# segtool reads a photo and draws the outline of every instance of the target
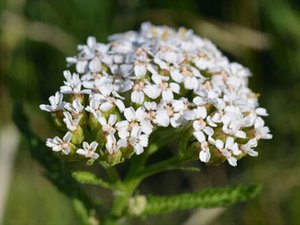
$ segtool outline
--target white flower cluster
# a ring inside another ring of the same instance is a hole
[[[255,149],[258,139],[270,139],[269,129],[264,123],[263,117],[268,115],[265,109],[258,107],[257,95],[248,88],[249,70],[238,63],[231,63],[216,47],[213,43],[196,35],[192,31],[182,28],[175,30],[165,26],[154,26],[149,23],[143,23],[139,32],[131,31],[110,36],[108,44],[98,43],[94,37],[88,37],[86,45],[78,45],[79,55],[66,58],[69,65],[75,64],[77,73],[64,71],[65,81],[59,92],[49,98],[50,105],[41,105],[40,109],[53,113],[56,117],[61,119],[67,133],[62,140],[58,137],[47,140],[47,145],[55,151],[62,151],[65,155],[74,152],[90,159],[98,159],[100,151],[113,154],[123,149],[131,149],[137,154],[141,154],[148,145],[149,136],[159,127],[178,127],[187,125],[193,129],[194,140],[198,142],[199,150],[199,157],[202,162],[210,162],[212,150],[216,151],[234,167],[237,163],[237,159],[244,155],[257,156]],[[80,140],[73,138],[78,135]]]

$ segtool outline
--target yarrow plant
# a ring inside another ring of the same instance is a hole
[[[118,155],[119,160],[132,152],[138,155],[142,154],[149,144],[149,137],[161,128],[171,127],[175,128],[186,127],[191,129],[191,138],[198,147],[200,161],[207,163],[211,161],[214,156],[228,161],[231,166],[237,166],[237,160],[246,155],[255,156],[259,154],[254,150],[259,139],[270,139],[269,129],[265,124],[263,118],[268,115],[265,109],[258,106],[257,95],[248,88],[248,79],[251,71],[236,62],[232,63],[208,40],[200,38],[191,31],[181,28],[177,31],[167,27],[153,26],[149,23],[144,23],[138,32],[131,31],[110,36],[108,44],[98,43],[94,37],[89,37],[86,45],[78,45],[79,55],[67,58],[68,65],[75,65],[77,71],[73,74],[68,70],[64,71],[64,83],[59,92],[49,98],[50,105],[40,105],[41,109],[52,113],[61,128],[68,132],[63,140],[58,137],[47,139],[47,145],[54,151],[60,151],[64,154],[78,154],[89,160],[96,160],[100,155],[109,157]]]
[[[259,154],[255,150],[259,140],[272,138],[269,128],[265,124],[263,117],[268,116],[267,111],[258,104],[257,94],[248,88],[248,79],[251,74],[249,70],[238,63],[229,61],[211,41],[199,37],[190,30],[183,28],[175,30],[166,26],[156,26],[145,22],[137,32],[131,31],[110,36],[107,44],[97,42],[94,37],[88,37],[86,45],[78,45],[78,55],[66,58],[68,66],[77,68],[75,72],[64,70],[63,75],[65,80],[59,91],[49,98],[49,105],[40,105],[40,109],[51,113],[58,128],[62,133],[62,137],[47,138],[46,145],[65,158],[86,161],[88,166],[98,161],[107,171],[114,170],[111,182],[106,183],[88,172],[75,173],[74,177],[80,182],[91,183],[118,190],[119,194],[114,201],[109,219],[104,221],[115,221],[127,215],[147,215],[155,211],[155,201],[166,205],[170,199],[161,200],[132,195],[140,182],[146,177],[171,168],[179,168],[186,162],[199,158],[201,162],[209,164],[219,164],[226,160],[231,166],[237,166],[237,161],[247,155],[255,157]],[[178,151],[172,158],[147,167],[145,165],[148,156],[162,149],[167,143],[180,140]],[[116,178],[116,165],[128,159],[133,164],[124,180]],[[199,201],[194,204],[190,202],[172,210],[206,206],[198,195]],[[164,211],[172,211],[171,202]],[[184,203],[184,197],[178,195],[181,199]]]

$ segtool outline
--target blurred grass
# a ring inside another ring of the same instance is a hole
[[[259,157],[255,159],[249,158],[242,160],[236,170],[226,166],[205,168],[199,173],[167,173],[148,180],[142,187],[143,192],[170,194],[207,187],[238,183],[261,183],[265,186],[261,195],[247,203],[240,204],[227,210],[215,220],[214,225],[240,224],[253,225],[300,224],[300,189],[299,185],[300,159],[300,41],[300,0],[210,0],[167,1],[151,0],[91,0],[87,1],[75,0],[64,1],[54,0],[0,0],[0,95],[0,109],[1,107],[0,126],[10,122],[11,107],[12,101],[21,100],[27,103],[36,112],[32,114],[33,123],[37,128],[41,122],[37,107],[56,91],[62,81],[61,73],[65,66],[64,57],[76,53],[76,44],[83,43],[88,35],[95,35],[99,41],[105,41],[107,35],[132,29],[137,29],[140,23],[148,20],[158,24],[167,24],[175,27],[184,26],[194,29],[196,33],[213,40],[231,60],[235,60],[250,68],[253,74],[249,84],[254,91],[261,93],[260,104],[267,108],[270,114],[267,121],[274,135],[273,140],[259,144]],[[6,209],[4,224],[22,225],[33,224],[76,224],[77,220],[71,207],[71,203],[55,189],[42,177],[40,169],[29,156],[23,143],[19,148]],[[142,222],[142,224],[181,224],[191,212],[185,212],[158,217]],[[42,135],[52,131],[47,128],[38,130]],[[134,224],[141,224],[140,220]]]
[[[71,203],[69,201],[64,195],[59,193],[52,184],[43,177],[40,168],[31,159],[29,151],[26,147],[21,147],[22,148],[15,162],[14,174],[11,183],[7,205],[6,215],[3,224],[8,225],[17,225],[21,224],[40,225],[42,224],[47,225],[74,224],[74,225],[79,224],[74,212],[71,207]],[[22,142],[21,146],[26,144]]]

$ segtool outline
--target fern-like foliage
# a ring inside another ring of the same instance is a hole
[[[165,213],[180,210],[184,210],[198,208],[210,208],[214,207],[227,206],[240,202],[245,201],[254,197],[260,192],[261,188],[259,185],[251,185],[247,186],[242,185],[238,186],[223,188],[213,188],[205,190],[195,193],[187,193],[178,195],[170,196],[147,196],[147,204],[145,210],[139,216],[148,216],[152,215]]]
[[[96,175],[87,171],[76,171],[72,173],[72,176],[79,182],[83,184],[89,184],[103,187],[104,188],[111,189],[111,188],[110,184],[100,178],[96,177]]]

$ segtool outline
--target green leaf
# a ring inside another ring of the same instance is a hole
[[[90,172],[84,171],[76,171],[72,173],[73,178],[77,180],[79,182],[84,184],[88,184],[100,186],[104,188],[106,188],[111,189],[110,184],[106,182],[100,178],[96,177],[96,175]]]
[[[200,168],[193,166],[180,166],[182,167],[178,167],[178,170],[186,171],[193,172],[197,172],[201,171]]]
[[[262,186],[256,185],[251,185],[247,186],[242,185],[238,186],[223,188],[213,188],[205,190],[195,193],[187,193],[178,195],[168,196],[147,196],[147,205],[141,216],[147,216],[171,212],[179,210],[185,210],[197,208],[208,208],[224,206],[228,206],[236,203],[245,201],[254,197],[260,192]]]
[[[73,206],[77,214],[81,220],[81,223],[84,225],[89,225],[91,224],[89,220],[89,214],[85,207],[80,200],[79,200],[75,198],[74,200],[73,198]]]

